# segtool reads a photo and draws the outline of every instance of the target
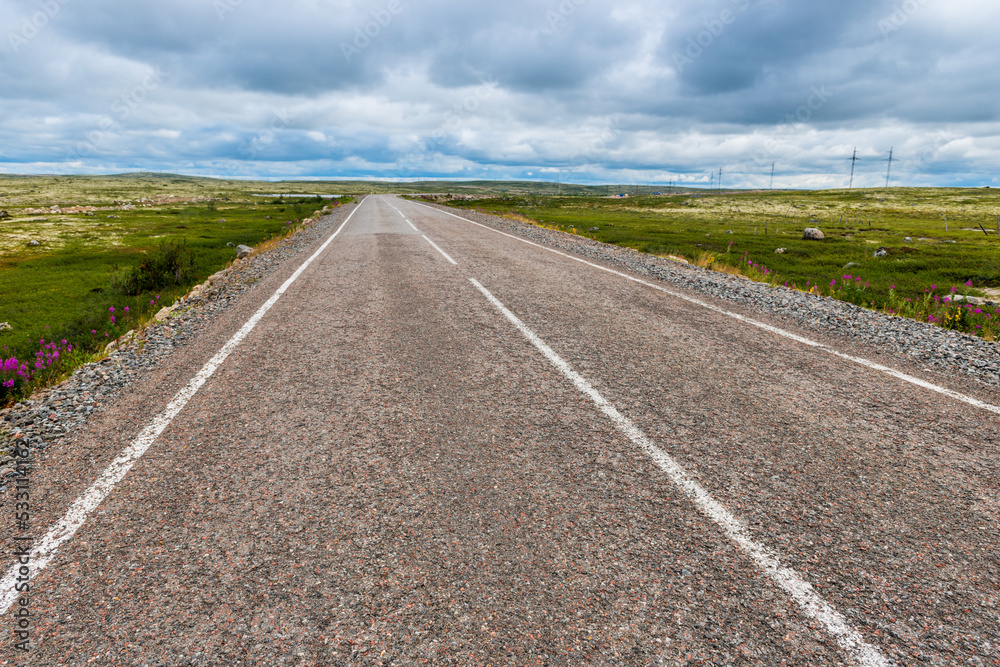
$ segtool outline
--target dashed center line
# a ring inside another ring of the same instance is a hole
[[[422,239],[423,238],[453,265],[459,264],[446,253],[436,244],[425,235],[422,235]]]
[[[600,265],[493,228],[452,213],[416,202],[410,203],[436,211],[493,232],[589,266],[618,276],[747,324],[862,366],[885,374],[905,382],[951,398],[955,400],[1000,415],[1000,407],[985,402],[961,393],[929,382],[875,362],[841,352],[824,344],[753,319],[659,285]]]
[[[449,262],[453,265],[458,265],[458,263],[435,243],[426,235],[422,233],[422,238],[426,241]],[[390,202],[385,202],[394,210],[416,231],[420,233],[419,231],[407,217],[404,213],[397,208]],[[380,198],[381,201],[385,201],[384,198]]]
[[[404,221],[415,231],[419,233],[420,231],[407,217],[407,216],[390,202],[385,200],[384,197],[380,197],[379,199],[387,204],[403,217]]]
[[[782,565],[778,557],[751,537],[745,526],[696,481],[671,456],[655,445],[649,437],[605,398],[481,284],[473,278],[468,279],[521,333],[536,348],[568,379],[602,411],[622,433],[651,458],[704,515],[718,525],[729,539],[753,559],[756,565],[777,585],[792,597],[806,616],[818,622],[861,667],[885,667],[893,664],[875,647],[867,643],[859,633],[851,627],[837,610],[816,593],[812,586],[793,569]]]

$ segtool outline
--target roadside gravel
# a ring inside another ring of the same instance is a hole
[[[621,267],[636,274],[650,277],[719,299],[744,305],[752,311],[767,313],[812,329],[850,338],[908,358],[917,363],[966,375],[989,385],[1000,387],[1000,347],[995,343],[906,318],[891,316],[830,298],[760,283],[569,234],[487,214],[435,206],[492,227],[569,253]]]
[[[798,323],[806,327],[854,339],[909,358],[916,363],[964,374],[988,385],[1000,386],[1000,351],[997,344],[916,321],[875,312],[829,298],[754,282],[573,235],[491,215],[439,207],[492,227],[576,255],[622,267],[627,270]],[[44,450],[49,442],[70,436],[126,386],[196,335],[212,317],[229,307],[244,292],[288,258],[304,251],[342,221],[354,206],[346,206],[290,237],[275,249],[237,262],[208,288],[181,301],[175,315],[146,329],[133,341],[101,361],[80,367],[69,380],[0,412],[0,492],[6,491],[8,480],[15,475],[13,459],[8,453],[17,439],[35,450]]]
[[[170,356],[175,350],[188,344],[215,316],[229,308],[241,295],[289,258],[301,253],[329,234],[353,209],[354,205],[341,207],[285,239],[274,249],[235,262],[233,266],[215,275],[211,284],[203,289],[197,289],[177,303],[174,312],[164,321],[150,325],[131,341],[102,360],[79,367],[70,378],[58,385],[36,393],[32,397],[0,411],[0,492],[8,491],[10,480],[15,476],[13,449],[14,441],[26,442],[30,450],[44,450],[52,442],[70,437],[94,414],[113,401],[131,383]]]

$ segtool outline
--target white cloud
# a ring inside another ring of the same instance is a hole
[[[728,184],[760,185],[773,160],[784,185],[840,184],[854,145],[866,159],[859,179],[875,182],[881,158],[894,146],[899,183],[990,182],[1000,156],[1000,109],[995,101],[1000,61],[992,35],[1000,10],[991,3],[964,0],[948,3],[848,0],[835,5],[752,0],[593,0],[568,2],[519,0],[483,5],[444,0],[399,0],[400,8],[348,63],[340,47],[389,5],[388,1],[291,0],[280,5],[240,2],[220,20],[209,1],[185,0],[164,4],[97,0],[68,4],[17,51],[7,39],[0,46],[0,87],[4,92],[4,114],[0,119],[0,163],[4,172],[147,170],[269,176],[523,176],[561,174],[577,180],[701,180],[722,167]],[[15,29],[39,7],[30,0],[0,0],[0,18]],[[678,71],[673,55],[700,38],[698,56]],[[898,7],[916,8],[896,17],[889,32],[879,23]],[[821,104],[812,91],[829,90]],[[804,122],[791,124],[781,120],[790,114]]]

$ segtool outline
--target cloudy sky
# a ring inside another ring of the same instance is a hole
[[[588,183],[710,183],[722,168],[723,186],[767,187],[775,164],[775,187],[846,187],[856,146],[858,158],[855,186],[884,186],[889,152],[893,148],[893,185],[1000,185],[1000,53],[996,41],[1000,4],[984,0],[516,0],[482,3],[441,0],[0,0],[0,173],[115,173],[140,170],[240,178],[523,178]]]

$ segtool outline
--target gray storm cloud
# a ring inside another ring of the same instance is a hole
[[[997,52],[992,34],[1000,9],[980,1],[887,0],[802,3],[780,0],[528,1],[480,4],[425,0],[336,1],[190,0],[141,3],[107,0],[0,0],[0,100],[0,170],[10,173],[113,172],[140,169],[221,175],[276,177],[525,177],[528,173],[571,181],[707,181],[710,172],[723,167],[731,185],[760,186],[774,161],[785,186],[832,187],[844,185],[845,159],[856,145],[865,158],[860,184],[877,184],[879,159],[893,146],[899,158],[898,184],[993,184],[998,152]]]

